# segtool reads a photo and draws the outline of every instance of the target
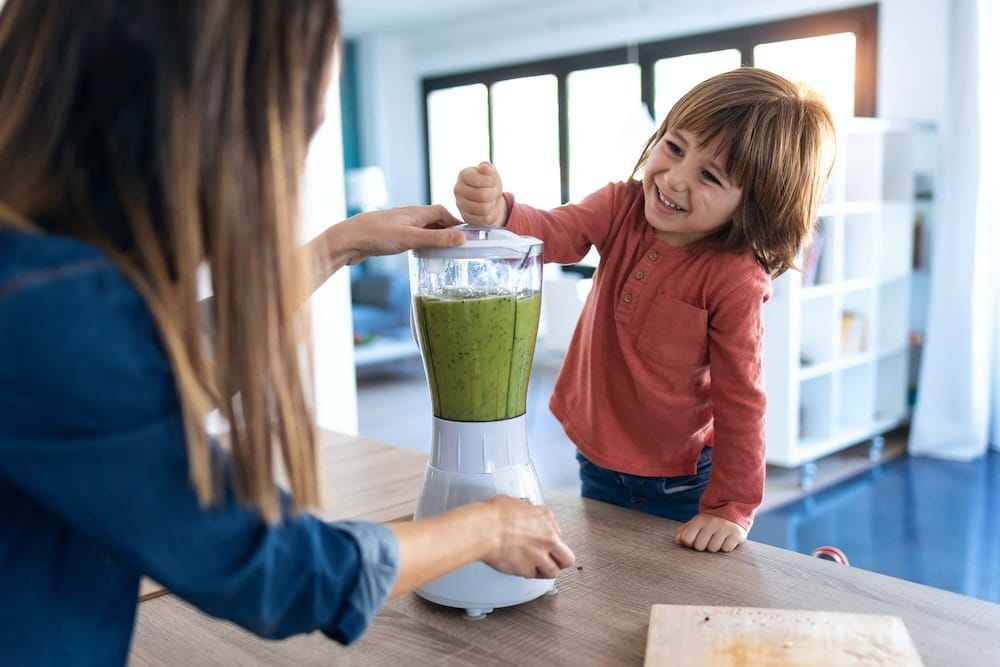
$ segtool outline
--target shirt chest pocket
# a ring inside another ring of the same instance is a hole
[[[651,306],[636,336],[636,349],[638,353],[654,362],[668,366],[681,366],[692,367],[703,366],[708,363],[708,311],[660,294]]]

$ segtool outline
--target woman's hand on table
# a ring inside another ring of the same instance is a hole
[[[700,513],[679,528],[675,536],[675,543],[701,551],[722,552],[731,552],[747,539],[747,530],[735,523],[721,517],[704,513]]]

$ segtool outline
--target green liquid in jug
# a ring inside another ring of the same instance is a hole
[[[419,295],[415,297],[414,312],[435,417],[453,421],[494,421],[516,417],[525,413],[528,386],[540,314],[541,295],[537,292],[530,296],[518,298],[514,295],[468,296],[453,294],[440,298]]]

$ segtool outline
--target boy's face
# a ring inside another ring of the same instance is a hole
[[[669,130],[650,152],[644,169],[643,184],[645,199],[645,215],[657,238],[671,246],[684,246],[710,235],[732,219],[741,201],[743,191],[729,177],[719,156],[699,148],[697,136],[684,130]]]

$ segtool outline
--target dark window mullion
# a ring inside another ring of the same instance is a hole
[[[657,113],[654,109],[655,103],[654,74],[654,59],[650,56],[640,54],[639,58],[640,74],[640,92],[641,100],[650,114]],[[659,122],[661,119],[654,117],[654,122]]]
[[[871,10],[872,15],[869,22],[864,22],[855,32],[856,44],[855,69],[855,116],[875,116],[877,112],[876,104],[877,70],[877,33],[878,17],[877,10]]]
[[[557,75],[558,117],[559,149],[560,193],[560,202],[565,203],[569,201],[569,135],[568,100],[568,73],[562,72]]]
[[[422,83],[422,93],[423,97],[422,114],[423,138],[424,150],[425,197],[424,202],[431,202],[431,161],[429,119],[428,98],[432,90],[425,78]]]
[[[584,69],[588,69],[623,63],[627,61],[627,47],[617,47],[610,49],[550,59],[434,77],[424,78],[425,84],[432,90],[477,83],[491,84],[500,81],[546,74],[556,74]]]
[[[494,134],[493,129],[494,125],[493,92],[493,84],[487,84],[487,125],[488,147],[488,159],[491,163],[495,163],[494,156]]]

